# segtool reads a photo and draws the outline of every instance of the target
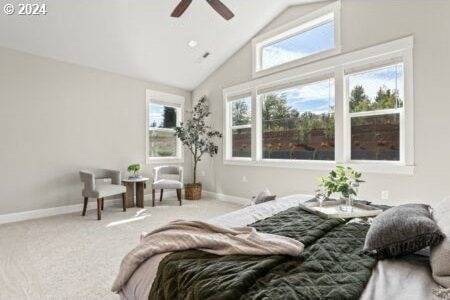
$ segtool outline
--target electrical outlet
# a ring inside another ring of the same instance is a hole
[[[206,172],[205,171],[201,171],[201,176],[204,177],[206,176]]]
[[[246,176],[242,176],[242,182],[246,183],[247,181],[248,183],[248,180]]]
[[[381,199],[384,200],[389,200],[389,191],[382,191],[381,194]]]

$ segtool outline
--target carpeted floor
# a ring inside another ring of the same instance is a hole
[[[96,210],[90,210],[86,217],[81,217],[80,213],[63,215],[17,223],[0,225],[0,299],[117,299],[118,296],[110,292],[110,287],[117,273],[120,262],[123,256],[137,244],[140,232],[150,231],[174,219],[199,219],[203,220],[241,208],[239,205],[210,199],[204,199],[200,201],[185,201],[181,208],[175,198],[169,198],[154,208],[150,207],[147,202],[145,209],[132,208],[123,213],[121,208],[105,207],[101,221],[96,221]]]

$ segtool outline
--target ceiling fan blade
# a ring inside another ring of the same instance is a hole
[[[171,17],[180,17],[185,11],[189,6],[191,4],[192,0],[181,0],[181,1],[176,7],[173,12],[172,11]]]
[[[227,7],[219,0],[207,0],[207,1],[211,6],[211,7],[219,13],[224,19],[229,20],[234,17],[234,15],[232,11]]]

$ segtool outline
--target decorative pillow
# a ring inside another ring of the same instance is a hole
[[[263,190],[265,191],[259,193],[256,197],[253,197],[253,199],[252,204],[255,205],[261,203],[262,203],[273,200],[276,198],[276,195],[272,195],[270,191],[267,189]]]
[[[450,198],[447,198],[433,206],[433,216],[441,230],[446,236],[443,242],[436,246],[431,248],[431,253],[430,260],[432,271],[433,277],[438,283],[447,288],[450,288],[450,216]]]
[[[430,207],[424,204],[408,204],[391,208],[385,211],[373,219],[371,226],[368,231],[363,249],[380,259],[399,256],[413,253],[428,246],[434,246],[438,244],[443,240],[444,236],[436,223],[433,219]]]

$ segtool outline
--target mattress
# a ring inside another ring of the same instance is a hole
[[[374,300],[395,299],[419,300],[426,299],[441,299],[433,295],[433,289],[439,288],[432,278],[428,258],[419,256],[407,256],[407,257],[396,259],[391,259],[379,261],[374,269],[370,280],[361,297],[362,300],[376,299]],[[232,227],[249,225],[259,220],[264,219],[312,198],[310,195],[299,194],[280,198],[276,200],[248,207],[223,215],[207,220],[211,223],[219,225]],[[168,254],[163,254],[154,257],[148,260],[139,267],[124,287],[120,294],[121,299],[147,299],[154,279],[157,273],[159,262]]]

